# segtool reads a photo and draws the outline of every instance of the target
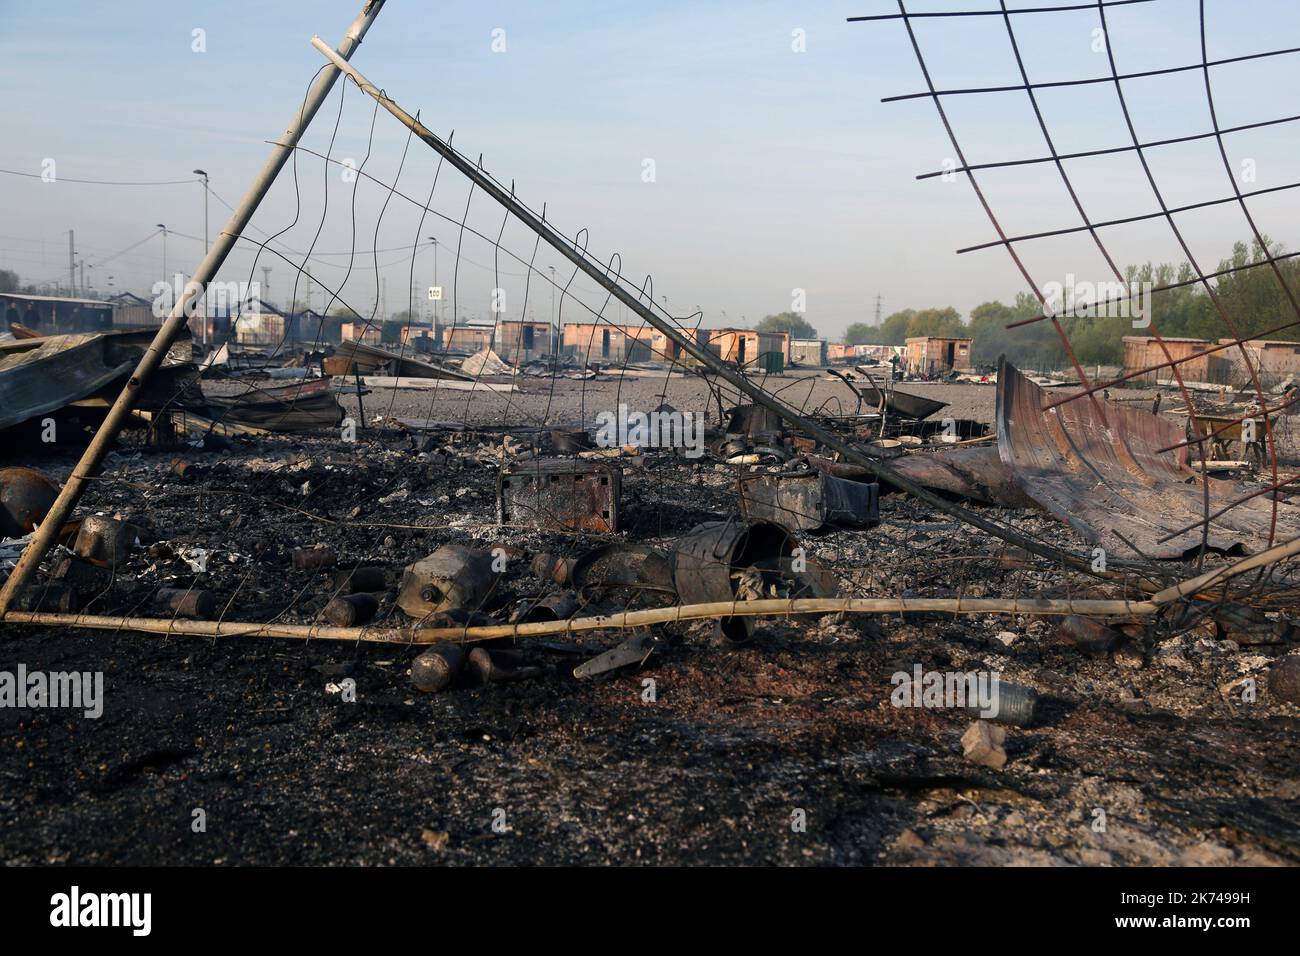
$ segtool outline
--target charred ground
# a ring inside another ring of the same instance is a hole
[[[1300,712],[1264,692],[1249,704],[1227,689],[1244,676],[1261,675],[1289,645],[1241,646],[1194,631],[1152,631],[1133,649],[1091,657],[1062,642],[1046,618],[912,616],[762,620],[751,644],[731,646],[701,624],[664,629],[662,646],[639,669],[587,683],[570,676],[581,654],[523,644],[547,674],[527,683],[481,687],[469,681],[434,697],[414,692],[405,674],[415,651],[403,647],[245,638],[219,639],[28,628],[6,629],[0,668],[104,671],[106,703],[100,720],[56,710],[1,710],[0,854],[7,863],[398,863],[1224,864],[1295,863],[1300,856],[1300,777],[1294,759]],[[155,613],[149,598],[161,584],[212,588],[230,620],[312,622],[331,593],[328,573],[294,570],[291,549],[325,542],[343,566],[378,565],[397,570],[447,542],[508,545],[513,555],[502,605],[542,589],[527,563],[535,551],[574,551],[590,541],[495,525],[497,441],[452,433],[431,447],[397,429],[365,429],[349,444],[330,436],[259,438],[209,452],[160,453],[124,440],[81,509],[123,515],[142,527],[141,546],[91,613]],[[901,495],[886,497],[879,528],[810,537],[810,551],[865,595],[1024,595],[1061,588],[1061,570],[1039,565],[1007,569],[999,542]],[[963,759],[959,738],[971,719],[958,713],[892,707],[890,675],[914,667],[996,671],[1043,694],[1038,723],[1009,731],[1005,769],[990,770]],[[735,467],[652,455],[624,465],[624,538],[663,541],[733,510]],[[509,396],[519,419],[580,420],[580,401],[606,407],[630,390],[634,401],[704,407],[706,395],[696,380],[577,383]],[[494,423],[510,413],[493,399],[377,393],[365,398],[367,418],[384,413]],[[963,415],[989,416],[991,388],[941,386]],[[1043,515],[1003,513],[1022,527],[1063,541],[1070,533]],[[16,457],[61,479],[76,451]],[[207,572],[195,574],[184,558],[196,547],[210,552]],[[620,638],[600,635],[577,640],[594,654]],[[330,690],[347,677],[356,681],[355,703]],[[192,832],[194,809],[206,811],[206,833]],[[835,390],[835,384],[790,382],[792,388]],[[505,811],[506,833],[491,828],[497,808]],[[806,832],[791,828],[794,811],[806,814]]]

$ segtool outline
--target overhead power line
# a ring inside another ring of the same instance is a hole
[[[191,184],[201,180],[191,179],[168,181],[121,181],[86,179],[57,176],[49,182],[60,183],[65,182],[85,184],[120,186],[165,186],[185,184]],[[0,173],[28,178],[45,179],[43,174],[0,168]]]

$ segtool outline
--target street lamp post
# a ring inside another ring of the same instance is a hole
[[[167,234],[168,230],[165,224],[159,223],[155,225],[162,231],[163,245],[163,279],[170,285],[171,281],[167,273]]]
[[[441,299],[433,299],[433,343],[435,348],[440,347],[439,304]],[[428,236],[429,241],[432,243],[434,256],[434,286],[438,287],[437,249],[438,247],[438,240],[432,236]]]
[[[202,182],[204,193],[204,230],[205,256],[210,251],[209,236],[208,201],[208,187],[209,177],[204,169],[194,169],[193,173],[202,177]],[[202,331],[201,340],[204,347],[208,346],[208,322],[206,296],[204,296],[203,314],[201,320],[201,327]]]
[[[555,325],[555,298],[556,276],[556,270],[554,266],[548,266],[551,276],[551,324],[554,331]]]

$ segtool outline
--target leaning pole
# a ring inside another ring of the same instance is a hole
[[[320,71],[295,115],[217,238],[175,304],[75,468],[67,478],[57,498],[20,557],[0,593],[0,618],[4,617],[19,594],[28,585],[83,492],[86,482],[95,475],[131,412],[143,386],[158,367],[187,321],[187,307],[210,284],[331,90],[342,71],[331,61]],[[358,47],[386,0],[367,0],[334,54],[345,63]]]

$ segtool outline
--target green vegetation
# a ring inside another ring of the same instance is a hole
[[[975,307],[965,323],[955,308],[905,309],[889,315],[878,327],[856,322],[846,330],[845,343],[903,345],[906,338],[918,336],[969,336],[972,340],[972,361],[978,365],[991,364],[1003,353],[1015,364],[1028,368],[1059,368],[1068,364],[1068,357],[1053,322],[1043,320],[1008,330],[1007,325],[1042,315],[1043,309],[1035,295],[1019,293],[1011,306],[995,300]],[[1215,295],[1240,334],[1300,342],[1300,325],[1278,329],[1298,319],[1260,244],[1236,243],[1231,257],[1217,264],[1216,272],[1263,264],[1221,276],[1215,283]],[[1126,268],[1126,281],[1158,290],[1149,304],[1150,318],[1163,336],[1203,338],[1213,341],[1231,334],[1213,301],[1189,265],[1147,264]],[[1065,315],[1058,320],[1081,364],[1120,365],[1123,360],[1123,336],[1150,334],[1149,328],[1135,327],[1131,316]],[[1287,285],[1300,296],[1300,259],[1285,259],[1276,265]],[[1284,254],[1279,244],[1268,246],[1274,258]]]
[[[762,332],[789,332],[792,338],[812,339],[817,338],[817,330],[801,316],[793,312],[785,312],[777,314],[768,315],[757,323],[755,329]]]

